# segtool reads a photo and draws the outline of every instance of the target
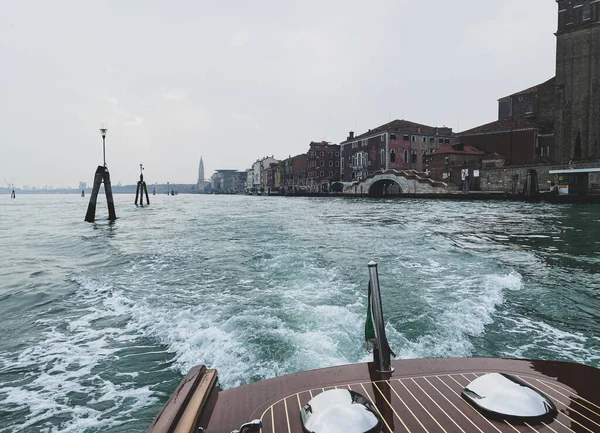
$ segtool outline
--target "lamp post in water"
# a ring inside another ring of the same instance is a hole
[[[106,169],[105,150],[105,138],[107,133],[107,129],[106,124],[101,124],[100,131],[102,136],[103,142],[103,160],[104,166]]]

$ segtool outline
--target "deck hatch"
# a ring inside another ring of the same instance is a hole
[[[381,431],[382,421],[372,404],[362,395],[354,391],[342,389],[335,389],[320,393],[302,407],[300,415],[304,432],[311,433],[373,433]]]
[[[523,381],[511,375],[498,373],[490,373],[479,377],[467,385],[462,392],[462,397],[484,414],[493,418],[501,418],[508,419],[514,422],[522,422],[535,423],[553,419],[557,414],[557,409],[551,400],[546,396]]]

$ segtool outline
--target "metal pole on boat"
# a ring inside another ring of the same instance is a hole
[[[382,309],[381,295],[378,274],[377,263],[373,261],[368,263],[371,288],[371,302],[370,306],[377,343],[374,349],[374,359],[376,366],[376,370],[381,373],[390,373],[394,371],[391,365],[391,354],[385,331],[385,326]]]

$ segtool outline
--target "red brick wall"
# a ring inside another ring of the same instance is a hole
[[[465,145],[473,146],[488,154],[497,153],[503,156],[506,160],[506,164],[517,165],[529,164],[534,162],[536,149],[535,144],[536,130],[526,130],[528,131],[507,132],[470,136],[461,136],[460,141]]]

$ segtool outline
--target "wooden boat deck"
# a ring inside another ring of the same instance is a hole
[[[394,361],[395,373],[384,377],[376,372],[372,363],[351,365],[305,372],[267,380],[224,391],[213,392],[198,424],[208,433],[229,433],[247,421],[258,418],[263,422],[261,433],[302,433],[300,410],[311,398],[329,389],[342,388],[351,389],[370,399],[384,420],[382,432],[433,433],[508,433],[521,432],[558,433],[600,433],[600,369],[582,365],[558,362],[477,358],[462,359],[430,359]],[[559,414],[554,420],[535,424],[519,424],[500,419],[490,419],[476,410],[461,397],[462,389],[478,377],[489,372],[512,373],[553,400]]]

